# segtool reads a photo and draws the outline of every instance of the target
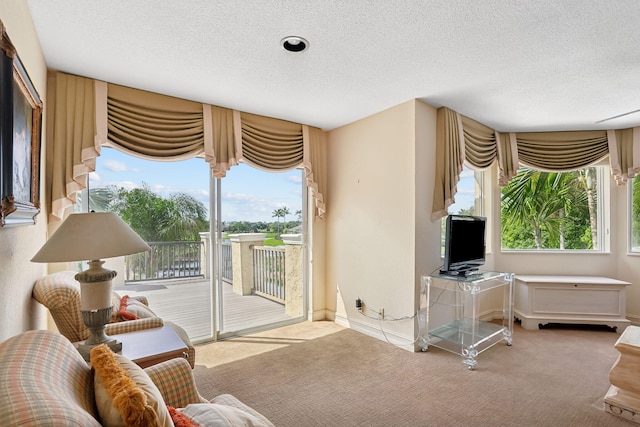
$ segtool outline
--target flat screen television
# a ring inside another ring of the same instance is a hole
[[[445,242],[444,263],[440,271],[443,274],[466,275],[476,270],[481,266],[485,264],[486,258],[486,218],[480,216],[458,215],[449,215],[446,220]]]

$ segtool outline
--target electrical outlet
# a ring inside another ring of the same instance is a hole
[[[378,316],[380,320],[384,320],[384,308],[379,308],[378,312]]]

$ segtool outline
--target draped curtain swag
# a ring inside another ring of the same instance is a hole
[[[95,169],[95,161],[101,146],[107,144],[133,155],[153,160],[178,160],[201,156],[210,164],[213,177],[222,178],[230,168],[242,160],[267,171],[282,171],[303,166],[306,179],[316,203],[316,215],[323,219],[325,211],[321,184],[316,180],[323,161],[314,155],[315,146],[324,142],[322,130],[280,120],[239,112],[214,106],[60,73],[52,73],[49,99],[55,100],[53,110],[48,113],[52,155],[48,153],[47,172],[51,171],[52,178],[46,181],[51,183],[50,196],[53,221],[64,219],[64,208],[75,203],[75,193],[87,186],[87,174]],[[305,147],[309,147],[309,153],[305,153]]]
[[[238,165],[238,157],[236,147],[236,135],[234,129],[234,111],[225,108],[204,104],[205,123],[205,160],[211,165],[212,173],[215,178],[222,178],[226,176],[226,172],[233,166]],[[211,120],[207,120],[208,116]]]
[[[494,161],[498,162],[499,184],[504,187],[514,175],[520,164],[534,169],[548,171],[569,171],[593,165],[609,155],[611,171],[617,183],[622,184],[640,172],[640,128],[617,130],[508,133],[500,133],[445,107],[440,107],[437,112],[436,141],[436,168],[435,187],[432,214],[432,220],[437,220],[447,215],[447,209],[454,201],[463,161],[467,162],[473,169],[483,169],[489,167]]]
[[[111,84],[108,84],[107,112],[108,138],[112,145],[128,153],[150,159],[179,160],[204,155],[204,125],[202,104],[194,102]]]
[[[517,146],[520,162],[527,167],[549,171],[564,171],[573,170],[593,165],[608,155],[607,131],[576,131],[574,132],[547,132],[517,133]]]
[[[49,207],[50,221],[54,222],[64,219],[66,208],[76,203],[76,193],[87,186],[88,173],[95,170],[95,160],[100,152],[100,145],[96,133],[96,117],[94,80],[61,73],[49,72],[48,77],[48,103],[52,106],[47,113],[47,122],[46,189],[45,193]]]
[[[304,140],[304,154],[303,165],[306,182],[311,194],[317,213],[317,218],[324,219],[326,208],[323,195],[323,189],[325,188],[326,170],[326,133],[320,129],[307,126],[303,126]]]
[[[626,184],[627,179],[631,179],[640,172],[640,128],[636,127],[631,129],[613,130],[606,131],[609,143],[610,163],[612,171],[618,185],[622,185]]]
[[[484,169],[490,167],[493,163],[497,156],[496,134],[494,130],[464,116],[460,116],[461,118],[460,122],[463,130],[465,159],[473,166],[478,169]]]
[[[496,131],[497,156],[498,166],[498,178],[500,186],[506,186],[511,179],[516,175],[519,163],[516,138],[514,133],[500,133]]]
[[[292,169],[301,165],[303,160],[303,138],[302,125],[290,122],[242,112],[241,117],[242,147],[242,158],[250,164],[264,170],[282,171]]]
[[[461,119],[459,114],[454,111],[443,107],[437,110],[436,139],[436,161],[434,187],[434,194],[432,214],[432,220],[436,220],[447,215],[447,209],[451,204],[456,203],[454,197],[457,190],[456,186],[463,168],[464,156],[464,150]]]

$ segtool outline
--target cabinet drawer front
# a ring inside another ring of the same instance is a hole
[[[566,288],[553,288],[537,287],[534,291],[533,311],[539,313],[555,313],[570,314],[593,315],[607,315],[618,316],[622,314],[621,305],[621,296],[619,290],[612,289]]]

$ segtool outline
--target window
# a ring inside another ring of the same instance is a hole
[[[604,168],[599,166],[568,172],[547,172],[523,168],[518,173],[502,191],[501,206],[501,238],[503,250],[602,250],[602,185],[604,174]]]
[[[457,191],[455,195],[455,203],[449,206],[448,211],[449,214],[471,215],[481,215],[483,210],[479,201],[482,200],[482,172],[477,172],[465,166],[460,176],[460,179],[457,185]]]
[[[457,185],[457,191],[455,195],[455,203],[449,206],[447,210],[448,214],[471,215],[483,215],[484,211],[482,201],[484,200],[483,193],[483,171],[475,171],[465,166],[460,176],[460,179]],[[444,257],[444,249],[446,225],[446,217],[441,218],[441,253]]]
[[[630,212],[629,219],[630,217],[629,225],[630,229],[629,244],[629,251],[632,253],[640,253],[640,176],[637,176],[628,184],[630,188],[629,193],[630,194],[629,201]]]

